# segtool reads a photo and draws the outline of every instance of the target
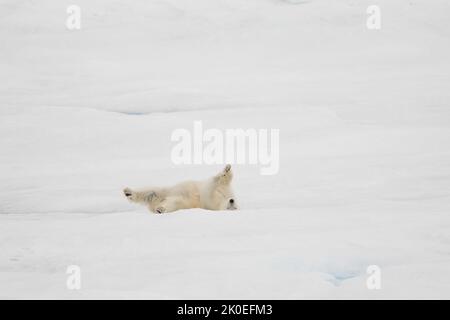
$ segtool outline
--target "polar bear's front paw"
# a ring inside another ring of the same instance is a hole
[[[159,207],[157,207],[155,211],[155,213],[160,214],[164,213],[166,212],[166,208],[161,206]]]
[[[217,183],[225,184],[225,185],[230,183],[233,177],[233,174],[231,170],[231,165],[228,164],[221,172],[214,177],[214,181]]]

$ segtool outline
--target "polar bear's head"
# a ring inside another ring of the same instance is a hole
[[[227,210],[236,210],[237,208],[236,202],[234,198],[234,197],[228,200],[227,206]]]

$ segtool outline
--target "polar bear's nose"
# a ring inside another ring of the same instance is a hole
[[[231,205],[232,204],[234,203],[234,199],[230,199],[229,201]]]

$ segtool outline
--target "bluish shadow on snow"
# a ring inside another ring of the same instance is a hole
[[[297,5],[298,4],[304,4],[312,2],[312,0],[282,0],[282,2],[286,2],[285,3]]]
[[[135,112],[129,111],[131,112],[121,111],[115,111],[118,113],[128,115],[136,116],[145,115],[149,114],[150,113],[142,112]]]
[[[340,271],[335,273],[327,273],[327,278],[326,280],[336,286],[340,286],[340,284],[344,281],[349,279],[354,278],[362,274],[361,270],[360,272],[352,270],[350,271],[344,272]]]
[[[291,256],[287,257],[285,256],[277,258],[273,266],[278,269],[282,269],[287,272],[299,272],[306,273],[304,272],[318,273],[316,272],[323,274],[324,280],[329,282],[336,286],[340,286],[342,282],[365,274],[365,267],[370,264],[363,261],[347,261],[346,263],[334,261],[332,262],[328,262],[321,260],[317,260],[313,258],[307,259]]]

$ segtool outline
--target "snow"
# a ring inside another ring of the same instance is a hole
[[[382,15],[382,30],[372,32],[366,28],[366,9],[373,1],[184,0],[136,1],[76,0],[82,11],[82,30],[69,32],[65,27],[66,4],[55,0],[35,1],[4,0],[0,5],[0,178],[4,187],[0,195],[0,298],[52,298],[249,299],[311,298],[342,299],[450,298],[450,90],[450,28],[448,0],[378,0]],[[274,176],[262,176],[258,166],[236,164],[234,186],[241,211],[210,212],[197,209],[161,215],[149,214],[146,208],[128,203],[122,193],[124,186],[168,185],[187,179],[202,179],[216,173],[222,165],[174,165],[170,159],[172,131],[179,128],[192,129],[195,120],[201,120],[205,128],[280,128],[280,171]],[[67,266],[79,265],[82,273],[82,290],[67,290]],[[368,265],[381,267],[381,290],[369,290],[366,285]]]

